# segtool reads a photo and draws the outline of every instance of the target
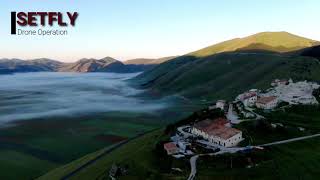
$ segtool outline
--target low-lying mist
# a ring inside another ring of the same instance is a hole
[[[136,76],[137,74],[94,73],[85,73],[81,74],[77,73],[22,73],[11,75],[0,75],[0,124],[13,121],[60,116],[77,116],[114,111],[144,112],[149,113],[165,108],[168,104],[160,100],[154,101],[143,100],[133,96],[143,92],[129,86],[125,80]]]

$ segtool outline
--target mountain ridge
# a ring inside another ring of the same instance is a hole
[[[62,62],[46,58],[41,58],[28,60],[24,60],[15,58],[11,59],[6,58],[0,59],[0,74],[14,73],[19,72],[83,72],[81,73],[88,72],[104,72],[125,73],[129,73],[140,72],[151,68],[155,66],[155,65],[141,64],[137,63],[133,65],[134,64],[125,64],[122,62],[111,57],[106,57],[101,59],[87,58],[83,58],[75,62],[69,63]]]
[[[6,59],[0,59],[0,73],[5,73],[24,72],[31,72],[50,71],[56,71],[63,63],[53,60],[45,58],[42,58],[30,60],[13,59],[9,59],[5,58]]]
[[[58,71],[63,72],[126,72],[127,69],[123,63],[113,58],[109,57],[104,57],[106,58],[99,59],[95,59],[91,58],[91,59],[84,58],[77,61],[73,63],[69,63],[62,67],[63,68],[58,69]]]

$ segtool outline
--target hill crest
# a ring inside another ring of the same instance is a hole
[[[283,31],[279,32],[261,32],[256,34],[241,38],[237,38],[222,42],[199,50],[188,54],[192,56],[202,57],[212,55],[217,53],[244,50],[264,50],[268,51],[279,52],[279,53],[293,51],[314,46],[316,45],[320,45],[320,42],[315,40],[309,39]]]

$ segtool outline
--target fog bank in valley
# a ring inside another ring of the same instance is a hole
[[[153,112],[164,108],[168,105],[161,100],[157,101],[148,101],[140,99],[134,96],[142,91],[129,87],[125,80],[136,75],[136,74],[93,73],[84,74],[70,73],[21,73],[12,75],[0,75],[0,124],[18,120],[25,120],[37,118],[42,118],[60,116],[77,116],[114,111]]]

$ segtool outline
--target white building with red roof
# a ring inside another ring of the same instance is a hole
[[[163,145],[165,150],[166,150],[167,154],[170,155],[176,154],[179,153],[179,149],[176,145],[175,143],[171,142],[167,143],[166,143]]]
[[[226,147],[230,147],[235,146],[241,141],[243,140],[242,135],[242,131],[239,130],[234,128],[231,128],[230,124],[228,120],[224,118],[217,118],[219,119],[211,120],[207,119],[199,122],[194,125],[191,132],[196,135],[202,137],[212,143],[218,145]]]
[[[250,91],[239,95],[236,99],[240,101],[245,105],[243,106],[253,106],[257,100],[258,96],[257,97],[257,92],[255,91]]]
[[[289,83],[289,81],[284,79],[280,80],[278,79],[274,79],[276,80],[272,81],[271,86],[275,86],[288,85]]]
[[[218,108],[222,110],[224,110],[226,105],[226,101],[224,100],[218,100],[216,103],[216,108]]]
[[[266,109],[271,109],[275,108],[278,104],[278,98],[275,96],[268,96],[266,97],[261,97],[257,100],[256,105],[257,108]]]

